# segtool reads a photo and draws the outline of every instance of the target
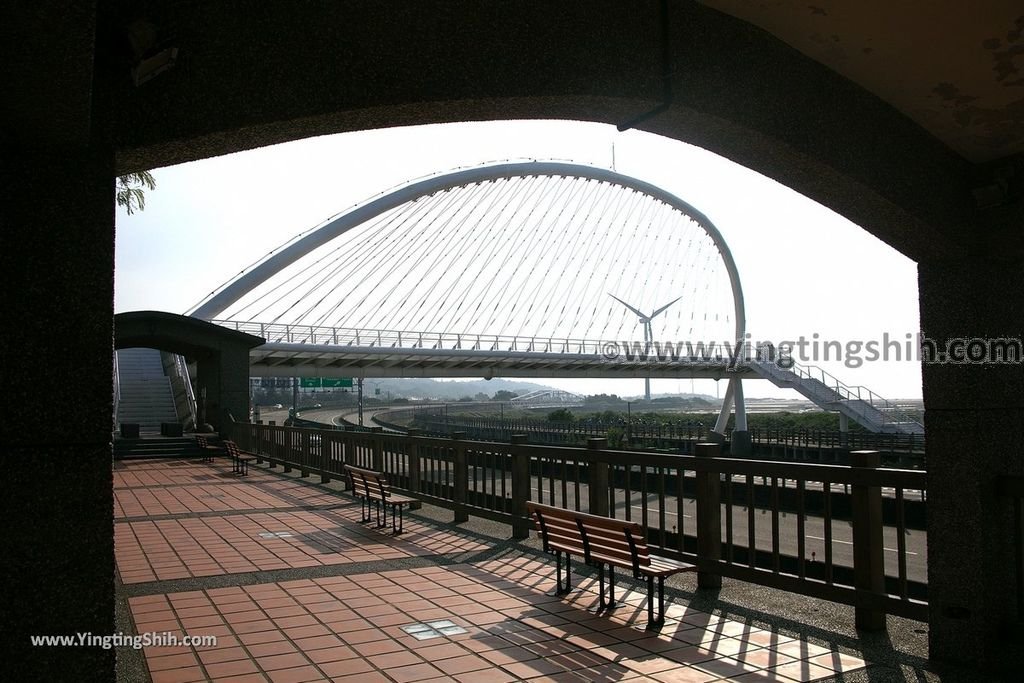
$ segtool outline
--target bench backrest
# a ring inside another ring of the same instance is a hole
[[[602,563],[633,567],[634,571],[639,567],[651,565],[650,552],[641,526],[637,523],[579,512],[528,501],[527,508],[540,532],[545,551],[553,544],[559,547],[574,549],[588,563]]]
[[[391,496],[390,486],[384,473],[345,464],[344,468],[349,477],[350,484],[355,493],[373,498],[385,499]]]
[[[232,457],[236,457],[240,455],[240,451],[236,443],[230,440],[227,440],[223,442],[229,456]]]
[[[195,438],[198,446],[201,448],[207,448],[208,444],[207,438],[202,436],[196,436]]]

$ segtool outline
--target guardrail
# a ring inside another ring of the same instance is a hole
[[[911,577],[907,558],[924,556],[907,550],[907,535],[920,524],[907,521],[924,513],[905,497],[906,490],[925,491],[925,472],[879,468],[877,452],[854,452],[854,467],[722,458],[717,444],[698,444],[696,455],[670,455],[606,450],[603,439],[593,439],[586,449],[529,445],[518,435],[509,443],[467,441],[461,433],[451,438],[371,432],[337,431],[238,423],[233,426],[233,439],[271,465],[320,476],[322,482],[343,478],[343,465],[350,464],[385,472],[395,487],[424,501],[453,510],[457,523],[473,515],[510,524],[514,537],[525,538],[531,527],[524,507],[529,500],[640,522],[657,553],[697,564],[701,586],[712,586],[728,577],[855,606],[858,626],[882,628],[886,613],[922,620],[927,618],[927,583]],[[822,556],[808,555],[808,546],[822,548]],[[849,563],[836,556],[853,549]],[[882,487],[892,490],[883,500]]]
[[[631,449],[671,449],[678,453],[692,454],[694,445],[709,434],[711,425],[694,422],[654,424],[640,422],[581,420],[566,422],[521,418],[445,416],[443,407],[435,408],[406,408],[390,411],[376,421],[380,424],[401,427],[401,422],[408,421],[426,433],[444,436],[455,430],[467,432],[474,439],[507,441],[512,434],[520,433],[527,434],[530,442],[557,445],[579,444],[587,438],[607,438],[613,447],[628,444]],[[823,451],[878,450],[883,454],[883,466],[891,464],[925,468],[925,439],[923,435],[797,428],[751,427],[749,433],[751,442],[772,453],[769,457],[790,457],[797,451]],[[728,441],[732,435],[730,428],[725,434]],[[452,404],[451,408],[457,409],[461,404]]]

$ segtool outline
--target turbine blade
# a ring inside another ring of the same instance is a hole
[[[649,317],[649,319],[652,319],[659,314],[663,312],[676,302],[684,297],[680,296],[653,312]]]
[[[615,296],[609,293],[611,297],[623,305],[628,309],[636,314],[643,319],[648,317],[636,308],[632,306]]]

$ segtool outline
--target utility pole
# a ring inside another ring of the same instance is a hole
[[[627,417],[626,440],[627,444],[631,445],[632,441],[631,436],[631,406],[630,402],[627,402]]]
[[[362,377],[360,377],[357,382],[358,390],[358,422],[359,426],[363,426],[363,387],[364,381]]]
[[[297,377],[293,377],[293,387],[292,406],[291,415],[293,419],[297,417],[299,378]]]

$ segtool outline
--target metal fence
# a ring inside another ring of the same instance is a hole
[[[513,434],[526,434],[530,442],[551,445],[580,445],[590,438],[607,438],[612,446],[628,445],[630,449],[669,450],[681,454],[693,454],[695,445],[708,436],[711,427],[699,423],[657,424],[591,421],[557,422],[524,418],[446,416],[436,408],[425,410],[399,409],[377,417],[375,422],[399,429],[407,422],[427,433],[444,436],[454,431],[464,431],[473,439],[508,441]],[[877,450],[883,455],[883,466],[891,466],[924,469],[926,464],[923,435],[792,428],[754,428],[748,432],[756,455],[773,458],[800,458],[815,457],[822,460],[834,458],[836,453],[854,450]],[[731,438],[731,430],[727,430],[726,439]]]
[[[322,482],[343,478],[344,463],[385,472],[394,487],[425,502],[452,509],[458,522],[474,515],[511,524],[513,537],[526,537],[531,527],[525,507],[528,500],[640,522],[655,552],[696,564],[702,587],[728,577],[855,606],[859,625],[878,628],[886,613],[924,620],[927,616],[927,580],[925,574],[925,472],[880,468],[878,452],[855,451],[852,466],[781,462],[721,457],[719,444],[698,444],[695,456],[608,450],[604,439],[592,439],[586,448],[532,445],[520,434],[507,443],[470,441],[460,432],[452,438],[407,434],[326,430],[241,423],[234,425],[233,439],[260,459],[289,471],[298,468],[303,476],[319,475]]]

